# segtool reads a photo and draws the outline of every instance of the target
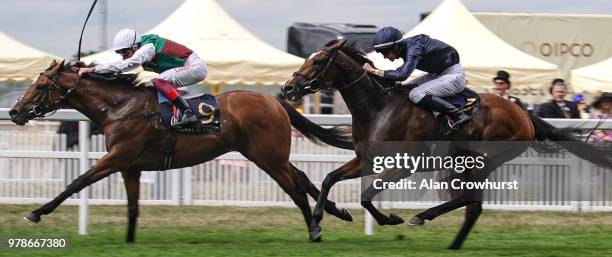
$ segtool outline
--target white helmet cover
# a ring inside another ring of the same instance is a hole
[[[132,29],[130,29],[126,28],[119,31],[115,36],[113,40],[113,45],[112,50],[114,51],[122,49],[128,48],[138,43],[140,43],[141,39],[141,37],[139,33]]]

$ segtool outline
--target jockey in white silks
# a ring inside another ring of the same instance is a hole
[[[105,73],[125,72],[136,68],[142,66],[144,70],[159,73],[151,82],[158,92],[160,103],[169,100],[183,113],[182,118],[170,125],[174,127],[179,127],[197,121],[196,117],[189,107],[188,103],[180,94],[176,88],[192,85],[202,81],[207,77],[207,68],[205,62],[201,59],[190,49],[180,44],[153,34],[145,35],[141,35],[132,29],[121,29],[114,38],[112,50],[122,56],[122,60],[102,64],[89,68],[79,68],[79,75],[90,72]]]

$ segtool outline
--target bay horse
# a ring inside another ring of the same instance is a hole
[[[27,215],[24,219],[38,223],[43,215],[49,214],[66,199],[86,187],[116,172],[121,172],[124,179],[128,202],[128,227],[126,242],[133,242],[138,213],[139,179],[142,171],[174,169],[203,163],[230,151],[238,151],[272,177],[291,198],[300,209],[308,226],[311,220],[311,212],[306,193],[317,199],[319,191],[306,176],[304,172],[298,169],[289,162],[292,125],[314,142],[349,149],[353,148],[350,136],[339,127],[323,128],[311,122],[299,113],[288,103],[271,96],[253,92],[233,91],[216,96],[222,112],[220,133],[206,134],[177,134],[174,153],[170,167],[164,167],[164,150],[173,132],[161,121],[156,93],[138,82],[135,74],[125,74],[111,80],[89,77],[80,78],[72,67],[55,61],[38,77],[9,112],[12,121],[18,125],[24,125],[28,121],[59,109],[64,103],[82,113],[103,129],[108,153],[99,160],[90,169],[67,186],[65,190],[51,201]],[[347,221],[353,221],[350,213],[346,209],[338,210],[333,202],[327,202],[325,209],[331,214]]]
[[[309,58],[304,63],[284,85],[282,91],[290,100],[297,100],[304,96],[325,88],[332,88],[338,90],[352,115],[352,133],[356,157],[344,165],[328,174],[322,183],[321,192],[313,212],[313,219],[309,227],[311,240],[320,241],[320,222],[323,216],[322,209],[332,186],[342,180],[360,177],[368,173],[362,171],[360,159],[368,154],[368,142],[393,141],[406,141],[417,142],[443,140],[450,141],[571,141],[576,145],[568,150],[579,157],[607,167],[612,166],[612,158],[608,149],[601,149],[577,140],[570,130],[558,129],[542,120],[525,112],[515,104],[493,94],[480,94],[481,99],[478,109],[473,115],[473,120],[448,136],[436,135],[436,122],[432,112],[414,104],[408,99],[409,89],[405,88],[389,89],[391,82],[369,74],[362,68],[364,63],[373,63],[352,43],[347,44],[342,40],[332,40]],[[464,223],[449,249],[459,249],[482,211],[482,190],[468,190],[449,201],[418,214],[410,221],[410,225],[423,225],[425,221],[461,207],[466,206]],[[393,214],[388,216],[382,213],[372,205],[371,198],[380,191],[371,187],[363,191],[361,205],[370,212],[380,225],[395,225],[405,222],[401,218]],[[488,174],[507,161],[513,159],[527,149],[526,145],[521,149],[500,149],[488,153],[487,167],[480,174]]]

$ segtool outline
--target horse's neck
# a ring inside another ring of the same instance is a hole
[[[93,81],[84,81],[80,88],[73,91],[73,95],[67,98],[67,103],[75,109],[82,113],[99,126],[104,126],[109,123],[114,119],[128,116],[138,104],[139,99],[129,92],[121,89],[119,85],[108,85]]]
[[[349,87],[340,89],[339,91],[342,95],[343,99],[352,115],[354,123],[363,124],[362,127],[366,127],[370,124],[372,120],[376,118],[376,114],[384,107],[384,92],[375,85],[370,83],[377,83],[374,81],[369,81],[372,79],[366,77],[357,82],[353,85]],[[345,86],[360,78],[354,76],[349,76],[344,80]]]

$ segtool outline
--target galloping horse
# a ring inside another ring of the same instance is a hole
[[[42,116],[60,108],[62,104],[68,105],[84,114],[103,129],[108,153],[104,156],[89,170],[74,181],[54,199],[25,217],[28,221],[39,222],[42,215],[49,214],[67,198],[85,187],[120,170],[124,179],[128,200],[128,229],[126,242],[134,242],[136,220],[138,215],[139,181],[141,171],[164,169],[164,149],[174,132],[167,128],[159,118],[156,92],[142,86],[137,87],[136,75],[123,75],[110,81],[94,78],[80,77],[69,66],[53,61],[49,68],[41,73],[9,113],[12,121],[23,126],[28,120]],[[191,166],[205,162],[230,151],[237,151],[270,175],[291,198],[300,209],[308,226],[311,220],[311,212],[306,193],[317,199],[319,191],[304,174],[289,162],[291,125],[293,125],[308,138],[314,141],[352,150],[352,140],[339,128],[323,128],[311,122],[300,114],[287,103],[277,101],[274,97],[252,92],[234,91],[219,95],[217,99],[223,112],[220,132],[211,134],[176,134],[176,142],[171,169]],[[346,209],[338,210],[333,202],[327,202],[325,209],[331,214],[349,222],[353,219]]]
[[[433,141],[437,140],[458,141],[574,141],[574,147],[568,150],[580,157],[608,167],[612,166],[612,162],[609,152],[576,140],[568,130],[557,129],[544,121],[521,110],[517,105],[492,94],[481,94],[481,101],[472,121],[450,135],[446,136],[436,136],[436,123],[432,112],[415,105],[408,99],[409,90],[405,88],[386,89],[389,82],[368,74],[362,67],[364,63],[373,63],[351,43],[345,46],[345,41],[335,40],[327,44],[308,59],[285,85],[282,90],[290,99],[295,100],[324,88],[335,88],[340,92],[352,115],[352,130],[355,146],[356,158],[330,173],[324,179],[319,197],[313,213],[313,219],[310,225],[311,240],[320,241],[320,222],[323,216],[322,209],[331,187],[339,181],[363,176],[360,159],[368,154],[368,142],[391,141]],[[413,225],[423,225],[425,220],[431,220],[440,215],[466,205],[464,224],[450,247],[458,250],[482,211],[482,190],[468,190],[447,203],[429,209],[417,215],[409,222]],[[482,173],[487,174],[522,153],[527,147],[519,149],[500,149],[488,153],[490,162]],[[370,212],[380,225],[393,225],[403,223],[402,219],[395,215],[386,216],[375,208],[369,198],[362,198],[361,205]],[[381,191],[370,188],[363,193],[370,197]]]

